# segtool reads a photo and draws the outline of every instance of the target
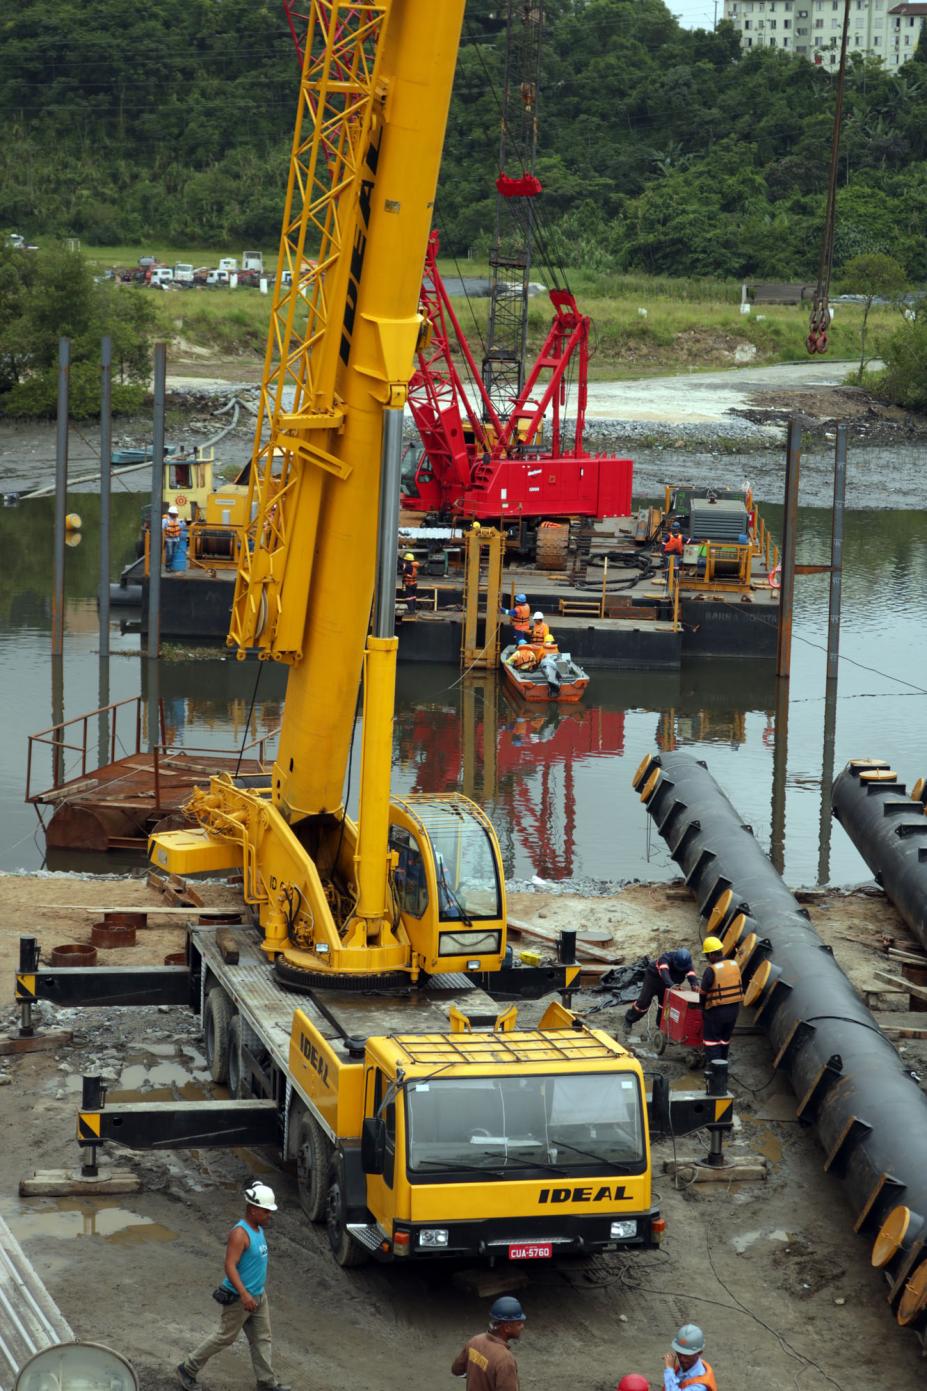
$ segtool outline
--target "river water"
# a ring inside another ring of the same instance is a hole
[[[823,817],[827,844],[820,844],[827,576],[798,578],[782,824],[774,826],[775,677],[767,663],[706,661],[675,674],[595,674],[583,706],[537,714],[513,707],[493,676],[460,677],[455,667],[400,667],[393,779],[396,791],[464,789],[488,807],[500,835],[508,878],[520,884],[540,879],[597,893],[627,879],[661,879],[676,875],[661,840],[653,838],[629,779],[643,755],[660,747],[683,747],[704,759],[766,848],[775,833],[784,839],[785,876],[791,884],[855,883],[869,874],[842,831]],[[909,782],[927,770],[923,729],[927,675],[923,655],[927,616],[927,500],[922,481],[922,450],[852,450],[846,535],[842,639],[835,749],[837,770],[852,756],[890,758]],[[60,719],[94,709],[100,693],[96,604],[99,499],[86,491],[71,498],[84,519],[83,542],[67,552],[66,638],[62,682],[54,693],[49,648],[52,501],[39,500],[0,510],[0,692],[6,727],[0,751],[0,869],[37,869],[45,863],[44,842],[33,808],[23,803],[28,736]],[[255,668],[219,654],[162,661],[150,678],[159,684],[170,739],[189,748],[231,748],[274,729],[280,720],[284,674],[268,670],[248,723]],[[636,478],[642,495],[654,495],[666,477],[726,485],[750,476],[761,499],[781,497],[782,454],[717,457],[667,450],[639,453]],[[829,455],[823,451],[804,458],[798,560],[823,563],[829,556]],[[149,676],[136,636],[121,635],[116,613],[107,681],[110,700],[148,692]],[[113,576],[133,551],[140,497],[119,489],[114,495]],[[36,757],[36,781],[49,785],[48,752]],[[778,536],[782,510],[767,504],[763,513]],[[58,856],[55,869],[103,866]],[[67,771],[79,772],[79,754],[66,751]]]

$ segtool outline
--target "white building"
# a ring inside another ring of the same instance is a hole
[[[834,68],[838,65],[845,0],[724,0],[724,17],[732,22],[740,34],[742,48],[773,47],[797,53],[816,63]],[[851,0],[848,51],[864,53],[881,59],[889,70],[895,70],[912,57],[927,17],[927,2],[920,0],[893,4],[893,0]]]

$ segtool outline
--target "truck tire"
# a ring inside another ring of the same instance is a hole
[[[342,1164],[337,1157],[331,1160],[328,1171],[327,1195],[325,1218],[329,1243],[336,1262],[343,1268],[357,1267],[365,1263],[369,1254],[347,1231],[344,1209],[344,1177]]]
[[[204,1012],[205,1051],[208,1069],[212,1079],[216,1084],[224,1085],[228,1078],[229,1044],[229,1032],[233,1012],[230,1000],[220,988],[215,987],[207,994]]]
[[[297,1179],[300,1205],[309,1221],[316,1223],[326,1220],[328,1197],[329,1169],[331,1162],[331,1145],[318,1123],[310,1114],[304,1112],[300,1118],[297,1135],[296,1158]]]
[[[228,1061],[227,1065],[228,1085],[229,1092],[233,1098],[241,1099],[245,1097],[242,1082],[241,1060],[240,1055],[242,1031],[242,1023],[240,1014],[236,1012],[230,1022],[228,1032]]]

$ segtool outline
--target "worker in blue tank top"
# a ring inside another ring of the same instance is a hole
[[[207,1360],[233,1343],[243,1330],[248,1342],[258,1391],[291,1391],[278,1382],[272,1368],[272,1346],[269,1308],[265,1290],[268,1261],[268,1246],[264,1229],[277,1209],[273,1190],[257,1180],[245,1190],[245,1216],[232,1227],[227,1241],[224,1279],[212,1295],[222,1307],[219,1329],[176,1367],[177,1376],[185,1391],[198,1391],[197,1374]]]

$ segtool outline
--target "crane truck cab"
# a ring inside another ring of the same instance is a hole
[[[289,1063],[294,1086],[309,1104],[301,1123],[300,1187],[304,1207],[313,1220],[324,1220],[335,1260],[349,1266],[370,1255],[379,1260],[468,1256],[503,1260],[548,1259],[562,1254],[657,1246],[663,1226],[652,1203],[650,1154],[643,1074],[639,1062],[604,1031],[589,1029],[558,1003],[552,1003],[535,1028],[518,1028],[515,1008],[481,1021],[451,1006],[449,1028],[430,1033],[426,1022],[414,1029],[415,1006],[394,1012],[397,1032],[362,1039],[329,1039],[310,1008],[295,1011]],[[306,1163],[305,1150],[329,1154],[323,1193],[321,1171]]]

